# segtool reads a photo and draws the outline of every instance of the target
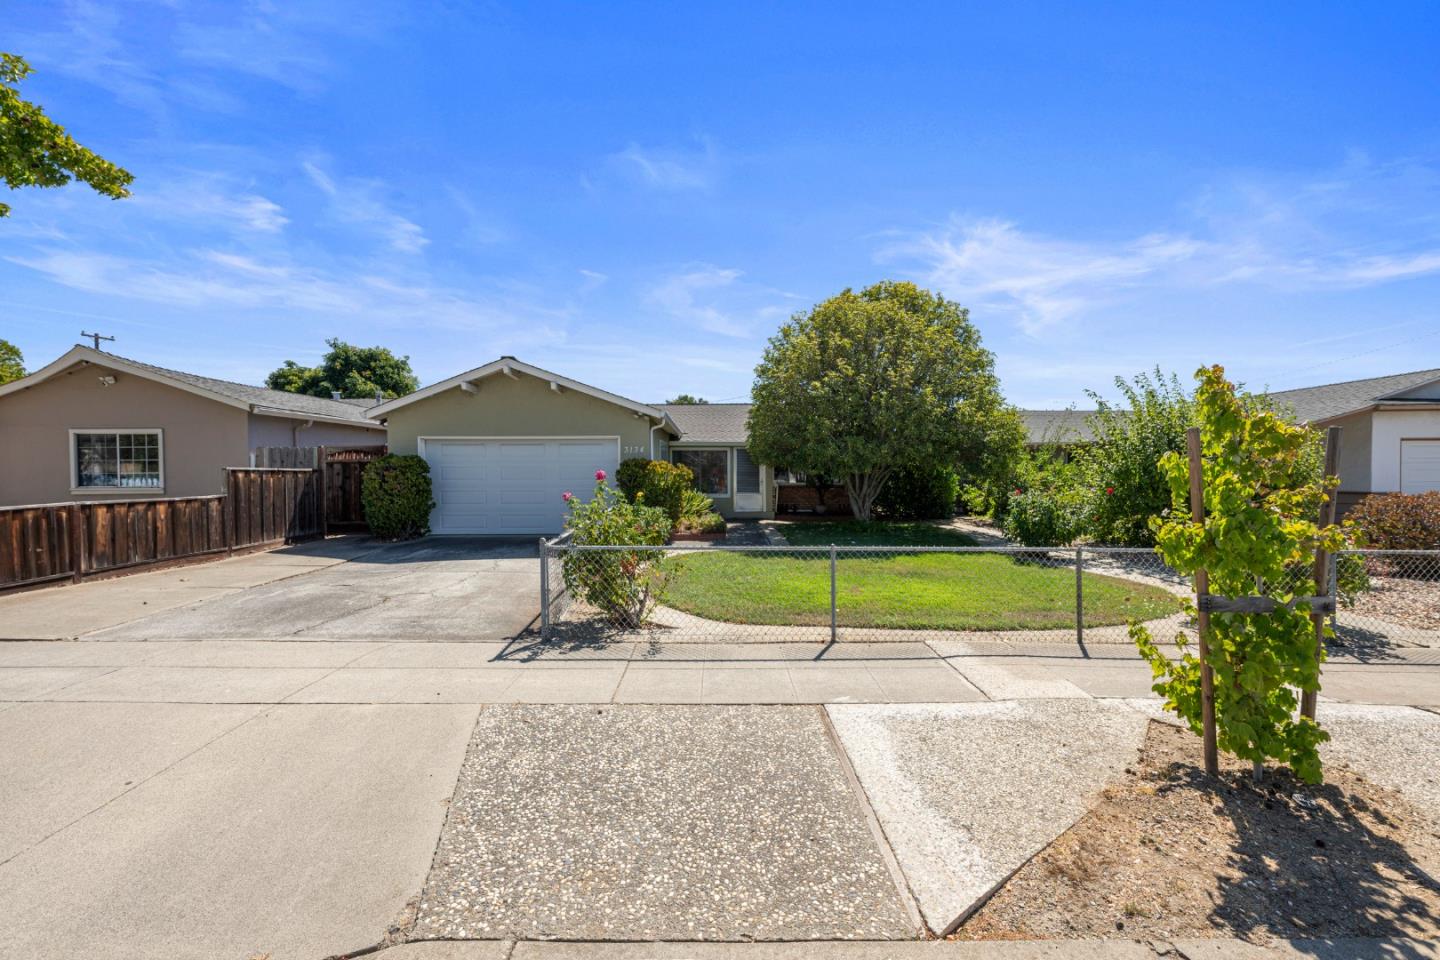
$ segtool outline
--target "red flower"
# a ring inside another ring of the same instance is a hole
[[[1023,491],[1019,488],[1014,488],[1013,494],[1018,496],[1023,494]]]
[[[595,478],[597,482],[601,482],[605,481],[607,475],[604,470],[597,470],[595,474]]]
[[[1115,487],[1111,486],[1106,488],[1106,495],[1113,495]]]
[[[573,498],[573,493],[567,491],[562,494],[562,498],[566,503],[570,502]]]

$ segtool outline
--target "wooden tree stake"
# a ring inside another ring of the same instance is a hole
[[[1206,773],[1216,777],[1219,772],[1215,714],[1213,669],[1208,661],[1210,615],[1201,599],[1208,596],[1208,571],[1202,567],[1195,572],[1202,707],[1203,753]],[[1203,524],[1204,514],[1201,434],[1198,426],[1187,429],[1187,443],[1192,521]]]
[[[1341,427],[1331,425],[1326,433],[1324,464],[1324,477],[1335,477],[1338,469],[1338,457],[1341,435]],[[1313,572],[1315,597],[1324,596],[1329,593],[1330,583],[1329,569],[1330,555],[1322,548],[1317,548]],[[1327,500],[1321,507],[1319,522],[1322,528],[1335,523],[1337,488],[1326,485]],[[1317,609],[1312,611],[1315,636],[1315,656],[1318,670],[1323,654],[1325,612]],[[1318,696],[1317,690],[1303,692],[1300,712],[1302,717],[1315,720]]]

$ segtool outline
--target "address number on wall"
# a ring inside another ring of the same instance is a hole
[[[646,456],[648,451],[646,447],[638,445],[629,445],[623,447],[622,453],[625,458],[640,457]]]

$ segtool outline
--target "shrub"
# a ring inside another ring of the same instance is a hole
[[[680,514],[682,520],[699,518],[713,513],[714,504],[713,500],[692,486],[686,490],[682,498]]]
[[[1125,399],[1128,409],[1114,407],[1092,392],[1098,410],[1090,421],[1096,441],[1080,453],[1081,483],[1087,491],[1091,506],[1087,509],[1084,534],[1097,543],[1151,547],[1156,542],[1148,521],[1170,505],[1170,490],[1158,464],[1164,454],[1185,450],[1185,433],[1195,420],[1194,403],[1176,375],[1164,376],[1157,367],[1153,375],[1142,374],[1129,381],[1117,377],[1114,383]]]
[[[654,549],[604,551],[566,551],[563,561],[563,576],[568,589],[604,613],[617,625],[632,629],[645,623],[668,578],[661,562],[664,552]],[[566,523],[576,545],[595,544],[646,547],[658,547],[667,542],[672,526],[669,516],[661,508],[630,502],[605,485],[605,472],[597,471],[593,498],[586,503],[568,492],[563,495],[571,511]]]
[[[903,468],[890,476],[876,499],[875,508],[887,518],[907,520],[946,519],[953,517],[960,492],[960,479],[955,470],[943,465]]]
[[[1357,542],[1361,546],[1376,549],[1416,550],[1425,549],[1440,549],[1440,490],[1417,494],[1392,493],[1371,495],[1360,501],[1348,514],[1347,520],[1353,523]]]
[[[694,490],[694,473],[689,467],[664,461],[634,458],[621,462],[615,480],[625,497],[633,503],[642,502],[648,506],[660,508],[669,516],[672,526],[682,518],[686,494]]]
[[[362,504],[367,524],[374,535],[387,540],[411,539],[429,534],[429,516],[435,506],[428,463],[420,456],[390,454],[370,462],[363,471],[361,488]]]
[[[1061,492],[1039,489],[1013,493],[1009,499],[1009,510],[1005,517],[1003,528],[1006,536],[1026,546],[1062,546],[1071,543],[1080,533],[1081,515],[1074,504],[1066,502]]]
[[[727,527],[727,523],[722,515],[712,511],[682,518],[677,528],[678,532],[691,533],[723,533]]]

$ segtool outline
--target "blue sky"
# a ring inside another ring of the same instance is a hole
[[[1436,4],[909,4],[635,4],[9,2],[1,48],[28,57],[37,72],[22,88],[86,144],[135,173],[134,198],[110,202],[80,187],[10,193],[13,217],[0,223],[0,330],[38,367],[94,328],[118,336],[117,354],[254,383],[285,359],[315,362],[331,335],[406,352],[425,383],[507,354],[645,401],[685,391],[719,400],[744,399],[765,340],[788,315],[840,290],[888,277],[912,279],[971,307],[1012,402],[1031,407],[1085,403],[1084,390],[1157,365],[1183,373],[1216,361],[1252,385],[1279,388],[1440,366],[1440,12]]]

